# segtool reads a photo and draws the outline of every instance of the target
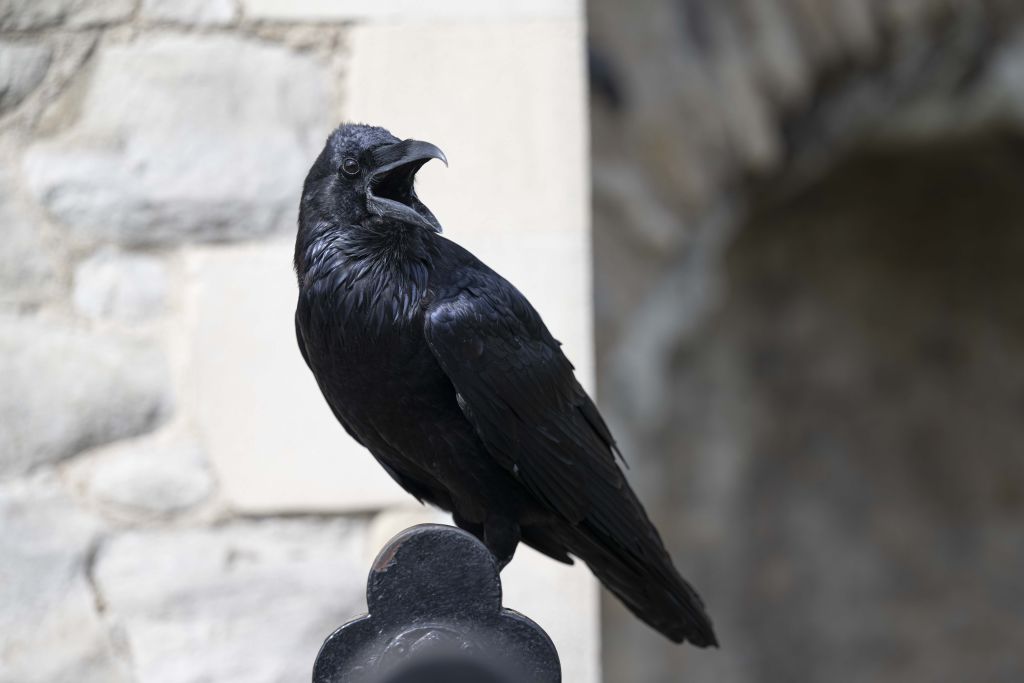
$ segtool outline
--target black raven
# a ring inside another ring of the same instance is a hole
[[[299,348],[335,416],[350,435],[369,450],[389,474],[411,495],[452,513],[456,524],[481,539],[504,567],[521,541],[562,563],[581,557],[603,584],[640,618],[672,640],[704,647],[718,644],[701,599],[674,567],[662,541],[616,462],[617,447],[597,408],[574,377],[573,368],[531,304],[512,285],[460,246],[442,237],[439,222],[413,191],[414,175],[430,158],[448,162],[435,145],[415,140],[400,141],[383,128],[352,124],[335,129],[307,175],[302,194],[294,261],[299,288],[295,322]]]

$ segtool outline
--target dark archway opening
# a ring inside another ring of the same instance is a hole
[[[708,593],[733,594],[720,619],[748,681],[1017,681],[1024,668],[1024,352],[1024,143],[1011,135],[990,135],[860,151],[786,202],[757,205],[727,255],[724,267],[728,290],[724,304],[699,340],[678,358],[680,408],[670,461],[674,524],[671,545],[696,551],[694,515],[719,503],[727,526],[708,540],[732,566],[717,576],[704,577],[714,586]],[[733,477],[725,486],[734,493],[715,503],[700,487],[717,478]],[[723,430],[737,455],[728,467],[721,464]],[[694,671],[698,657],[681,657],[676,671]]]

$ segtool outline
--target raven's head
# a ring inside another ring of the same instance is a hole
[[[440,149],[430,143],[414,140],[400,140],[385,129],[361,124],[344,124],[330,135],[323,150],[311,168],[305,182],[300,213],[300,223],[325,219],[345,221],[350,225],[377,218],[420,227],[438,232],[442,229],[433,214],[417,197],[413,187],[414,175],[429,159],[438,158],[447,165],[446,157]]]

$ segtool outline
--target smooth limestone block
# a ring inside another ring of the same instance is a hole
[[[297,290],[291,263],[293,243],[281,240],[238,247],[200,248],[188,251],[186,268],[193,283],[189,305],[194,317],[191,340],[193,407],[208,454],[229,505],[245,512],[294,511],[370,511],[408,500],[408,495],[386,475],[369,453],[345,433],[330,411],[297,347],[293,319]]]
[[[446,153],[450,166],[428,163],[417,176],[417,192],[442,223],[446,236],[466,247],[520,289],[536,307],[556,338],[561,340],[585,387],[592,386],[592,309],[590,279],[589,199],[582,26],[580,20],[550,20],[525,23],[463,23],[432,26],[371,25],[354,27],[350,40],[352,56],[345,108],[345,120],[370,122],[390,129],[397,137],[423,139],[438,145]]]

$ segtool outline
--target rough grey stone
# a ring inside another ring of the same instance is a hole
[[[959,124],[967,131],[979,129],[978,121],[1024,130],[1024,28],[1020,28],[1014,36],[996,49],[991,59],[991,66],[974,89],[971,99],[976,103],[975,111],[969,112],[973,117],[964,115],[961,107],[953,108],[946,102],[945,112],[935,117],[948,128]],[[922,116],[916,121],[907,121],[909,129],[915,122],[920,129]],[[934,103],[932,109],[939,109],[942,103]]]
[[[1024,131],[1024,27],[991,47],[991,54],[986,57],[986,67],[970,75],[955,73],[961,77],[959,81],[947,76],[951,88],[960,90],[953,94],[947,89],[925,95],[897,111],[879,124],[875,142],[901,144],[931,140],[942,137],[970,136],[991,128]]]
[[[48,46],[39,44],[17,43],[3,40],[0,44],[0,114],[20,103],[41,81],[48,70],[51,58],[51,51]]]
[[[160,314],[165,309],[168,292],[168,276],[163,262],[156,257],[139,254],[127,254],[108,248],[97,252],[77,266],[74,273],[73,302],[76,310],[83,315],[93,318],[109,318],[130,322],[140,321]]]
[[[319,0],[241,0],[245,15],[258,21],[304,22],[381,21],[412,20],[443,21],[540,19],[575,18],[579,10],[579,0],[518,0],[514,2],[502,2],[471,0],[435,0],[429,3],[409,2],[405,0],[372,0],[364,2],[335,2]]]
[[[153,427],[168,410],[170,389],[162,355],[150,346],[123,338],[79,331],[49,321],[0,317],[0,374],[5,388],[0,393],[0,475],[17,474],[39,464],[60,460],[88,447],[144,432]]]
[[[136,245],[192,240],[221,240],[265,234],[276,229],[292,229],[302,180],[333,120],[329,106],[327,71],[316,59],[281,47],[225,35],[179,35],[155,34],[135,43],[102,45],[81,108],[81,116],[67,131],[33,145],[26,154],[25,167],[30,186],[44,205],[67,226],[78,242],[113,241]]]
[[[116,443],[81,456],[71,465],[71,476],[89,498],[120,519],[150,518],[174,514],[195,506],[207,499],[213,490],[214,482],[199,443],[187,438],[165,439],[144,438],[137,440]]]
[[[1019,447],[1020,397],[1024,388],[1024,351],[1019,303],[1024,297],[1022,217],[1024,206],[1018,187],[1024,164],[1005,138],[987,136],[858,153],[791,201],[759,210],[733,241],[722,269],[728,284],[716,313],[678,363],[669,452],[687,452],[664,463],[661,484],[677,496],[674,512],[664,511],[663,531],[692,557],[714,558],[704,582],[720,606],[717,612],[753,665],[741,680],[958,680],[1015,681],[1020,667],[1016,635],[1024,631],[1024,612],[1004,606],[1024,604],[1024,590],[1016,578],[1024,568],[1024,464]],[[986,644],[985,653],[940,645],[974,639]],[[699,679],[708,669],[676,660]],[[966,226],[984,226],[965,241]],[[802,657],[786,656],[796,648],[806,648]]]
[[[74,506],[53,479],[14,480],[0,485],[0,518],[4,522],[0,538],[0,683],[120,683],[129,680],[123,667],[115,658],[90,585],[87,570],[91,549],[99,529],[97,521]]]
[[[222,25],[230,23],[237,18],[237,8],[233,0],[142,0],[140,12],[140,17],[147,21],[177,23],[191,25]]]
[[[0,223],[2,227],[3,243],[0,249],[0,304],[39,302],[53,293],[56,285],[57,264],[55,256],[44,239],[42,227],[15,195],[14,189],[4,170],[0,168]]]
[[[366,566],[361,562],[363,527],[350,520],[292,520],[235,522],[218,528],[127,533],[101,548],[95,574],[99,591],[114,620],[126,632],[138,683],[191,683],[197,680],[221,683],[282,683],[308,678],[311,665],[325,636],[348,618],[365,611],[364,597]]]
[[[1020,2],[795,0],[645,2],[645,12],[615,0],[588,2],[591,38],[623,97],[593,98],[594,208],[599,381],[608,419],[634,465],[631,476],[684,570],[705,598],[729,656],[706,656],[660,641],[613,600],[604,611],[605,673],[608,680],[698,680],[1017,681],[1021,659],[1014,639],[1024,628],[1019,576],[1024,570],[1019,419],[1022,392],[1021,277],[1020,131],[1024,128],[1024,6]]]
[[[75,27],[97,26],[114,23],[129,18],[134,8],[135,0],[3,0],[0,4],[0,30],[28,30],[60,25]]]

